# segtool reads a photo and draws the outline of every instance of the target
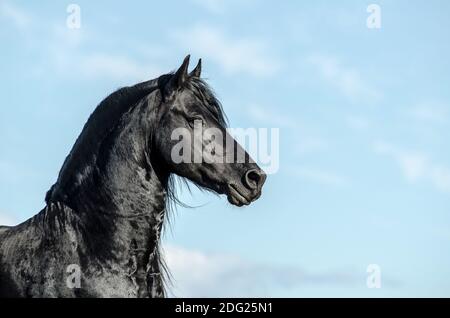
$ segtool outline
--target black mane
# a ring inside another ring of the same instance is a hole
[[[59,176],[61,177],[65,171],[79,171],[82,165],[92,164],[95,159],[92,156],[92,149],[100,149],[100,145],[110,132],[115,128],[123,114],[129,111],[142,99],[159,87],[160,83],[160,79],[158,78],[137,84],[133,86],[123,87],[110,94],[97,106],[85,124],[81,133],[77,139],[71,153],[67,156],[65,160]],[[66,202],[65,194],[57,190],[64,189],[71,180],[58,180],[63,183],[53,185],[46,195],[45,200],[47,204],[51,202]],[[76,153],[79,160],[75,160],[71,157]]]
[[[187,88],[191,90],[202,102],[202,104],[218,122],[221,126],[226,127],[228,123],[228,121],[220,102],[216,97],[213,91],[205,81],[199,78],[191,78],[187,83]]]

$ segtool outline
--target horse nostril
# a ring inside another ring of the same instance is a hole
[[[247,186],[251,189],[257,189],[260,185],[261,182],[264,177],[260,171],[256,169],[253,169],[246,172],[244,180],[245,180],[246,186]]]

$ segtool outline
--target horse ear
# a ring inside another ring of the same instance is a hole
[[[188,78],[188,69],[190,57],[190,55],[187,55],[184,60],[182,64],[172,77],[169,83],[170,88],[172,89],[176,89],[182,86]]]
[[[202,61],[203,60],[199,59],[197,66],[193,69],[189,75],[191,77],[200,78],[201,74],[202,65]]]

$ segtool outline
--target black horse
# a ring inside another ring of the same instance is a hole
[[[246,205],[259,198],[266,175],[226,132],[226,121],[220,104],[204,81],[200,79],[201,59],[193,71],[188,74],[189,55],[177,71],[136,85],[119,89],[102,101],[90,117],[63,165],[56,182],[46,194],[46,206],[41,212],[25,222],[14,227],[0,227],[0,297],[165,297],[164,285],[165,269],[160,253],[160,234],[169,202],[173,195],[173,179],[176,175],[189,179],[200,187],[221,194],[226,194],[230,203],[239,206]],[[198,119],[205,128],[214,128],[223,133],[223,140],[213,138],[197,140],[203,148],[207,146],[226,156],[231,151],[244,153],[246,161],[178,162],[173,161],[172,150],[178,141],[172,139],[172,132],[179,127],[192,131]],[[233,147],[225,147],[224,139],[231,139]],[[70,284],[72,278],[75,283],[77,272],[80,276],[79,284]]]

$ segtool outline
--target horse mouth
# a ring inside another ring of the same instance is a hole
[[[228,185],[227,197],[229,202],[234,205],[238,206],[249,205],[255,199],[250,199],[241,192],[235,185],[231,184]]]

